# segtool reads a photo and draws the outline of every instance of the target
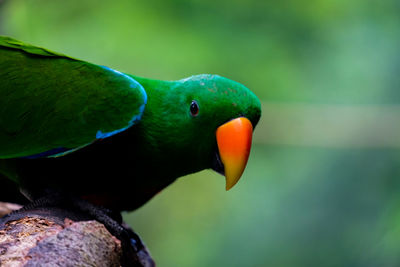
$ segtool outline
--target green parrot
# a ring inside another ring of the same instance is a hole
[[[132,210],[138,208],[179,177],[206,169],[212,169],[226,176],[226,190],[236,184],[244,171],[250,151],[253,130],[261,117],[261,105],[254,93],[239,83],[217,75],[202,74],[175,81],[167,81],[141,78],[105,67],[93,64],[7,37],[0,37],[0,189],[0,201],[16,201],[20,191],[32,201],[44,194],[48,188],[64,191],[95,204],[117,211]]]

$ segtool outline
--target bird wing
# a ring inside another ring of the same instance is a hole
[[[22,157],[37,157],[60,156],[85,146],[99,139],[106,138],[125,130],[139,121],[144,110],[147,98],[144,88],[134,79],[124,74],[106,67],[92,64],[79,60],[42,48],[25,44],[11,38],[0,36],[0,159]]]

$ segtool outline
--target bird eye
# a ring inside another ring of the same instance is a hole
[[[190,107],[190,111],[192,116],[197,116],[199,112],[199,107],[196,101],[194,99],[191,103]]]

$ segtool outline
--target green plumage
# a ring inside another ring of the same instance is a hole
[[[73,149],[87,145],[96,140],[96,135],[98,131],[105,133],[128,127],[135,116],[139,119],[142,111],[140,107],[144,105],[146,96],[142,86],[127,76],[102,67],[67,57],[41,48],[30,46],[9,38],[0,38],[0,78],[1,82],[0,101],[0,158],[11,158],[28,156],[59,148]]]
[[[254,128],[258,122],[261,114],[260,103],[256,96],[243,85],[217,75],[199,75],[176,81],[163,81],[142,78],[118,72],[105,67],[92,64],[6,37],[0,37],[0,184],[5,188],[0,200],[13,201],[14,192],[9,188],[18,185],[34,196],[41,195],[46,188],[55,188],[84,197],[92,202],[118,210],[131,210],[137,208],[179,177],[208,168],[214,168],[218,153],[215,133],[218,127],[232,119],[244,116],[250,120]],[[198,104],[199,112],[196,116],[191,115],[190,107],[193,100]],[[15,181],[16,185],[11,185],[4,179]]]
[[[50,56],[60,57],[74,59],[65,55],[48,50],[44,48],[39,47],[27,44],[15,39],[8,37],[4,36],[0,36],[0,45],[3,49],[6,48],[12,48],[17,50],[24,51],[28,53],[33,55]]]

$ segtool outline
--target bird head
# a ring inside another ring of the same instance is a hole
[[[212,169],[226,177],[226,190],[232,188],[239,180],[246,166],[250,151],[253,131],[261,116],[261,107],[259,99],[246,87],[239,83],[217,75],[202,74],[175,81],[163,81],[142,79],[134,76],[144,87],[148,95],[148,102],[141,123],[141,127],[147,139],[147,145],[171,160],[170,165],[178,164],[186,166],[182,169],[182,175],[206,169]]]

